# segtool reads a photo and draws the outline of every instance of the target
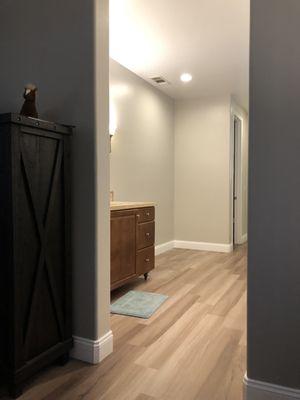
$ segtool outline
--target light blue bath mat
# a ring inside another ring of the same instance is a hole
[[[155,312],[168,298],[168,296],[163,295],[155,293],[142,292],[138,291],[129,291],[128,293],[120,298],[115,302],[111,306],[111,313],[131,316],[146,319],[150,318]]]

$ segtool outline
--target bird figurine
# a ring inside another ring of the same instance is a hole
[[[26,116],[27,117],[38,118],[38,113],[36,107],[36,100],[37,88],[34,84],[29,84],[25,86],[25,90],[23,96],[25,100],[25,101],[21,110],[20,115]]]

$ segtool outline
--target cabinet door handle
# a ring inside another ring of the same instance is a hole
[[[137,218],[140,218],[140,214],[137,214]]]
[[[146,257],[145,262],[149,263],[151,261],[149,260],[151,259],[147,258]]]
[[[150,233],[148,231],[146,234],[146,237],[150,237]]]

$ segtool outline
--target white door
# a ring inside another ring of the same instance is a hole
[[[233,166],[233,222],[233,244],[237,244],[241,243],[241,226],[242,222],[241,207],[241,202],[242,190],[241,186],[242,166],[242,154],[241,156],[242,148],[241,143],[242,125],[242,121],[238,117],[234,117],[234,137]]]

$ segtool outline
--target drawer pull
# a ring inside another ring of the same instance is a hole
[[[149,211],[148,213],[147,211],[146,216],[149,217],[150,215]]]
[[[150,237],[150,233],[148,231],[146,234],[146,237]]]
[[[137,218],[140,218],[140,214],[137,214]]]
[[[151,259],[147,258],[146,257],[145,262],[149,263],[151,261],[149,260]]]

